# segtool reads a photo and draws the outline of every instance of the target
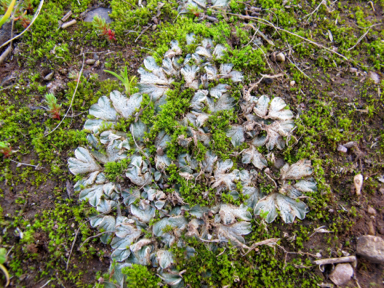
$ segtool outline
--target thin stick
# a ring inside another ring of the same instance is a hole
[[[253,244],[252,245],[246,253],[241,256],[245,256],[257,247],[257,246],[266,245],[271,246],[269,247],[276,245],[280,238],[270,238],[272,239],[268,239],[261,241],[257,242]]]
[[[248,46],[254,39],[256,35],[259,30],[259,28],[258,26],[256,30],[255,27],[253,25],[249,25],[254,28],[255,31],[253,35],[247,44],[242,47],[244,47]]]
[[[79,113],[75,115],[69,116],[66,117],[68,118],[72,118],[77,117],[85,113],[88,113],[88,111],[84,111],[84,112]]]
[[[47,281],[43,286],[39,287],[42,288],[48,285],[52,280]]]
[[[272,79],[275,78],[282,77],[286,74],[282,73],[278,73],[280,74],[272,75],[267,75],[261,74],[262,76],[262,78],[257,82],[253,84],[249,84],[251,85],[247,92],[245,96],[245,101],[249,101],[246,99],[249,99],[250,95],[250,94],[254,89],[258,87],[258,86],[264,78],[268,78]]]
[[[259,31],[259,27],[254,27],[254,25],[250,24],[246,25],[251,27],[251,28],[255,30],[255,32],[252,38],[248,43],[246,46],[250,44],[253,40],[255,36]],[[268,60],[268,57],[267,56],[261,47],[259,47],[256,43],[252,43],[254,44],[261,50],[265,58],[268,65],[272,72],[274,72],[274,70],[271,66]],[[273,42],[272,44],[274,45]],[[266,38],[265,40],[267,40]]]
[[[76,232],[74,240],[73,240],[69,256],[67,260],[66,266],[66,270],[68,270],[68,266],[71,256],[74,246],[75,243],[77,239],[78,234],[80,230],[80,227],[79,227]]]
[[[367,31],[360,37],[355,45],[348,49],[348,51],[349,51],[355,48],[362,40],[369,32],[371,29],[372,28],[376,26],[382,25],[382,23],[378,23],[380,24],[375,24],[369,27]]]
[[[93,236],[88,237],[80,246],[79,249],[80,250],[83,246],[85,244],[90,240],[92,239],[100,236],[107,233],[112,233],[117,232],[113,230],[111,231],[105,231],[97,234]]]
[[[45,135],[45,137],[49,135],[55,131],[61,124],[67,116],[72,107],[74,99],[75,96],[78,88],[81,76],[83,71],[85,60],[85,55],[83,52],[83,61],[81,69],[78,75],[77,84],[74,91],[70,105],[66,113],[63,118],[60,122],[55,128]]]
[[[227,13],[230,15],[236,16],[246,20],[253,20],[258,21],[270,26],[279,31],[282,31],[299,38],[312,44],[318,47],[326,50],[337,55],[342,58],[348,61],[350,60],[345,56],[324,46],[313,41],[303,37],[297,34],[284,29],[276,26],[270,22],[264,19],[258,17],[242,15],[241,14]]]
[[[134,42],[136,43],[139,38],[151,27],[152,27],[152,24],[150,25],[142,30],[142,31],[139,35],[135,40]]]
[[[37,9],[33,18],[27,28],[21,33],[17,35],[1,45],[0,48],[4,47],[5,46],[21,36],[30,28],[37,18],[42,8],[44,1],[45,0],[41,0],[41,1]]]
[[[309,14],[303,17],[305,18],[309,17],[315,13],[316,13],[316,12],[320,7],[323,3],[324,5],[325,0],[322,0],[319,5],[314,9],[316,10],[314,10]]]
[[[300,72],[306,77],[311,80],[313,79],[310,77],[301,70],[295,63],[291,61],[289,57],[286,58],[290,61],[290,63],[294,65],[295,68],[299,70],[299,72]]]
[[[313,261],[313,263],[320,266],[323,265],[329,264],[344,263],[348,263],[352,262],[354,267],[356,267],[356,261],[357,261],[355,256],[346,256],[348,257],[332,258],[322,259]]]
[[[39,165],[35,165],[24,163],[18,162],[11,159],[9,159],[10,161],[15,163],[19,166],[24,165],[22,166],[27,166],[34,167],[36,170],[43,169],[43,167],[39,167]]]
[[[12,50],[12,45],[9,45],[7,49],[0,55],[0,64],[5,60]],[[4,88],[0,90],[0,91],[5,89],[7,88]]]

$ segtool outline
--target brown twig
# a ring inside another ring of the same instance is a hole
[[[322,259],[313,261],[313,263],[320,266],[328,264],[345,263],[352,263],[355,268],[356,266],[357,260],[355,256],[346,256],[348,257],[332,258]]]
[[[299,72],[300,72],[306,77],[311,80],[313,79],[310,77],[299,68],[288,56],[287,58],[292,65],[294,65],[295,68],[299,70]]]
[[[268,78],[272,79],[282,77],[286,74],[283,73],[278,73],[280,74],[272,75],[267,75],[261,74],[262,76],[262,78],[257,82],[253,84],[249,84],[251,85],[246,94],[245,100],[246,99],[249,97],[250,97],[250,93],[255,89],[256,89],[261,82],[264,78]]]
[[[80,245],[79,250],[84,246],[82,245],[85,245],[88,241],[92,239],[100,236],[107,233],[112,233],[117,232],[113,230],[111,231],[105,231],[89,237]]]
[[[136,38],[134,42],[136,43],[139,38],[151,27],[152,27],[152,25],[151,23],[148,27],[144,28],[137,38]]]
[[[375,24],[369,27],[367,31],[360,37],[355,45],[348,49],[348,51],[349,51],[355,48],[361,41],[369,32],[371,29],[372,28],[376,26],[382,25],[382,23],[378,23],[380,24]]]
[[[315,13],[316,13],[316,12],[321,6],[322,5],[324,4],[325,6],[325,0],[322,0],[318,6],[309,14],[308,14],[305,16],[303,17],[305,18],[309,17]]]
[[[77,239],[78,234],[80,230],[80,227],[79,227],[76,232],[74,240],[73,240],[69,256],[68,257],[66,265],[66,270],[68,270],[68,266],[71,256],[74,246],[75,243]]]
[[[35,165],[19,162],[15,161],[11,159],[8,159],[12,162],[16,163],[17,165],[17,167],[22,166],[28,166],[33,167],[37,170],[46,169],[43,167],[39,167],[39,165]]]
[[[267,245],[271,247],[278,244],[276,243],[281,239],[279,238],[272,238],[268,239],[254,243],[245,254],[241,255],[244,256],[245,256],[257,247],[263,245]]]
[[[272,23],[264,19],[258,17],[252,16],[240,15],[242,14],[227,13],[230,15],[236,16],[242,19],[249,20],[257,21],[274,28],[275,30],[284,32],[301,39],[318,47],[326,50],[337,55],[342,58],[348,61],[350,60],[345,56],[333,50],[315,42],[299,35],[297,34],[284,29],[276,26]]]

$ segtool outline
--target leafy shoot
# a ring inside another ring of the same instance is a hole
[[[48,110],[51,114],[53,119],[61,120],[60,119],[60,113],[61,105],[57,104],[57,98],[51,93],[49,93],[45,95],[45,101],[47,102],[48,106]]]
[[[95,16],[92,23],[93,23],[94,28],[98,30],[99,34],[103,35],[101,36],[106,36],[108,40],[116,40],[115,33],[113,30],[111,30],[108,23],[106,23],[105,19],[104,19],[99,16]]]
[[[131,96],[133,89],[136,85],[136,76],[132,76],[130,79],[128,75],[127,67],[125,67],[120,73],[120,75],[112,71],[106,70],[103,71],[109,73],[110,73],[122,82],[125,88],[126,94],[129,96]]]
[[[12,152],[12,148],[8,143],[4,142],[0,142],[0,153],[4,155],[4,157],[8,158],[11,154]],[[0,257],[1,259],[1,255]]]

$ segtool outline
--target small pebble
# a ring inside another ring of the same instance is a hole
[[[44,78],[45,81],[49,81],[52,80],[53,76],[54,76],[54,72],[50,72],[52,73],[47,74]]]
[[[340,144],[339,144],[337,148],[337,151],[344,153],[347,153],[348,149],[344,146]]]
[[[370,71],[368,74],[369,79],[370,79],[376,84],[380,84],[380,78],[378,74],[376,72]]]
[[[369,227],[368,234],[369,235],[373,235],[374,237],[375,233],[375,229],[372,221],[371,219],[368,223],[368,229]]]
[[[373,207],[369,206],[367,212],[368,210],[368,213],[372,215],[376,215],[377,213],[375,209]]]
[[[112,10],[108,8],[104,8],[100,7],[98,8],[93,10],[86,13],[86,15],[84,19],[84,22],[92,22],[95,16],[99,16],[100,18],[104,19],[107,24],[111,23],[112,21],[112,20],[109,15],[109,12],[110,14]],[[145,5],[144,6],[145,8]]]
[[[342,145],[347,148],[351,148],[357,146],[357,143],[353,141],[349,141],[351,142],[348,142],[344,144]]]
[[[338,285],[343,285],[345,284],[353,277],[354,273],[353,267],[348,263],[340,263],[342,264],[337,264],[335,268],[331,273],[329,276],[330,280],[335,284]]]
[[[274,163],[275,168],[279,169],[285,165],[285,161],[281,158],[277,158]]]
[[[72,20],[61,25],[62,30],[63,29],[68,28],[68,27],[73,25],[77,23],[78,22],[74,19],[75,20]]]
[[[280,54],[279,52],[276,56],[276,60],[280,62],[285,62],[285,55],[284,54],[280,52]]]
[[[93,65],[96,61],[95,59],[87,59],[85,63],[89,65]]]
[[[95,69],[96,68],[100,66],[100,60],[97,60],[94,65]]]
[[[297,83],[295,81],[290,81],[290,86],[292,87]]]
[[[356,194],[357,195],[361,195],[361,193],[363,182],[363,178],[362,174],[358,174],[354,176],[354,183]]]

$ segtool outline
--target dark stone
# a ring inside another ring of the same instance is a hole
[[[112,21],[113,20],[109,17],[109,13],[113,10],[106,8],[97,8],[97,9],[90,11],[87,13],[84,19],[85,22],[92,22],[94,17],[97,16],[102,17],[100,18],[105,19],[106,23],[111,23]]]
[[[281,158],[278,158],[276,159],[274,164],[275,168],[279,169],[285,165],[285,161]]]
[[[366,235],[358,238],[357,243],[357,249],[356,253],[361,256],[369,260],[370,262],[384,264],[384,240],[381,238],[377,236]]]
[[[0,46],[4,44],[6,41],[10,40],[11,34],[12,23],[10,21],[4,24],[3,25],[0,30]]]

